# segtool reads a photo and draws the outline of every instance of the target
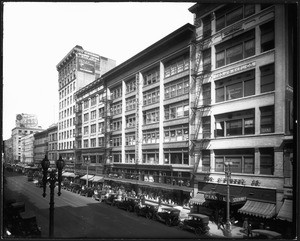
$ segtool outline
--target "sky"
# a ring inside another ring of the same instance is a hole
[[[118,65],[188,23],[193,24],[193,15],[188,9],[196,3],[192,2],[105,2],[91,3],[67,2],[63,3],[39,2],[4,2],[3,13],[3,136],[4,140],[11,138],[11,131],[15,126],[16,115],[20,113],[33,114],[37,115],[38,123],[42,128],[46,129],[52,124],[58,122],[58,75],[56,66],[73,47],[80,45],[86,50],[114,60]]]

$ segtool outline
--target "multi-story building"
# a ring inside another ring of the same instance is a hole
[[[10,138],[4,141],[4,158],[5,162],[9,164],[13,164],[14,163],[13,160],[13,151],[12,146],[13,146],[12,142],[12,138]]]
[[[196,4],[189,9],[195,16],[196,35],[194,43],[195,57],[195,67],[191,85],[196,84],[192,94],[191,109],[195,116],[195,124],[191,121],[190,150],[190,155],[195,161],[195,191],[200,193],[191,201],[201,205],[194,205],[194,211],[205,209],[201,203],[219,205],[220,209],[226,205],[226,175],[230,175],[231,210],[239,214],[249,216],[253,219],[257,217],[268,220],[277,216],[280,219],[292,221],[291,200],[292,195],[293,129],[293,86],[296,76],[296,58],[294,54],[296,43],[297,30],[295,23],[295,6],[289,5],[255,4]]]
[[[13,160],[15,164],[21,161],[21,146],[20,139],[24,136],[42,131],[44,130],[40,127],[33,128],[29,127],[16,127],[12,129],[12,134],[11,136],[12,140],[12,144]]]
[[[121,182],[125,185],[133,185],[136,191],[143,189],[151,189],[152,197],[156,199],[158,192],[163,193],[166,203],[173,195],[172,202],[182,203],[185,199],[186,204],[192,190],[193,166],[189,159],[188,150],[189,124],[190,58],[190,42],[194,33],[194,26],[187,24],[180,28],[143,51],[103,75],[99,80],[76,93],[79,108],[78,119],[81,125],[77,125],[78,143],[82,158],[98,163],[104,162],[105,166],[106,180],[113,183]],[[108,89],[101,92],[102,85]],[[106,104],[101,103],[104,97]]]
[[[57,124],[53,124],[47,129],[48,133],[48,158],[52,166],[55,166],[56,160],[58,159],[57,150]]]
[[[27,165],[34,166],[35,162],[34,161],[34,156],[33,152],[34,146],[34,136],[35,134],[31,133],[33,134],[26,135],[22,137],[21,137],[20,141],[21,145],[21,163]]]
[[[66,168],[74,168],[75,152],[74,154],[75,128],[74,124],[75,114],[74,112],[75,108],[74,93],[78,90],[90,83],[107,71],[116,66],[116,62],[115,61],[84,50],[82,47],[77,45],[58,63],[56,67],[58,72],[59,94],[59,111],[58,134],[58,151],[60,156],[65,160]]]
[[[34,144],[33,149],[34,161],[35,165],[39,166],[41,163],[41,162],[48,153],[48,129],[45,130],[34,134]],[[49,164],[53,164],[55,163],[51,163]]]

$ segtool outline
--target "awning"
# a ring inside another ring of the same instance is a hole
[[[190,200],[190,204],[193,204],[202,205],[205,201],[204,193],[197,193],[195,197],[194,197]]]
[[[267,218],[272,218],[274,215],[275,217],[275,208],[276,210],[275,204],[271,203],[261,202],[257,201],[247,200],[247,201],[244,206],[240,209],[237,211],[244,214],[246,214],[260,217]]]
[[[293,201],[288,199],[285,199],[283,204],[279,211],[279,212],[277,216],[277,218],[282,220],[286,220],[290,222],[292,222],[293,205]]]
[[[87,180],[87,177],[89,181],[91,179],[95,176],[93,175],[85,175],[79,178],[82,180]]]
[[[94,176],[90,181],[95,182],[103,182],[104,181],[104,177],[100,176],[96,176],[98,175]]]
[[[62,173],[62,176],[65,177],[73,177],[77,176],[73,173],[69,172],[66,172]]]

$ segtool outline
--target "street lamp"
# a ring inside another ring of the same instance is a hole
[[[90,157],[87,157],[86,160],[87,172],[86,181],[86,185],[88,188],[88,176],[89,178],[88,171],[89,167]]]
[[[58,182],[58,196],[62,195],[61,194],[62,169],[64,168],[64,162],[61,156],[59,156],[59,158],[56,162],[56,166],[58,171],[58,175],[56,178],[56,170],[52,169],[48,179],[48,169],[50,165],[50,161],[48,159],[46,154],[45,157],[42,161],[41,163],[43,171],[43,197],[46,197],[46,185],[48,181],[50,184],[50,194],[49,223],[49,237],[53,237],[54,231],[54,190],[56,182]]]
[[[227,182],[227,207],[226,224],[226,230],[227,236],[231,236],[231,231],[230,214],[230,189],[229,182],[231,177],[230,166],[231,164],[232,166],[232,162],[225,162],[226,170],[225,169],[225,174]]]

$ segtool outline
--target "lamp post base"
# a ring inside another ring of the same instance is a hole
[[[225,232],[226,237],[231,237],[232,236],[231,229],[231,224],[230,223],[226,223],[226,227]]]

